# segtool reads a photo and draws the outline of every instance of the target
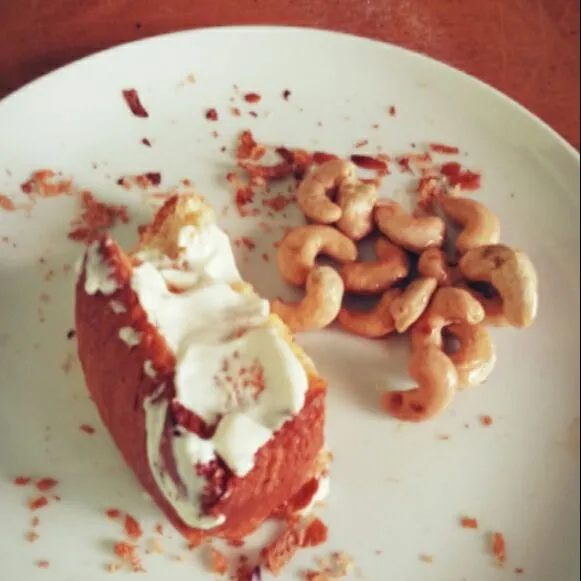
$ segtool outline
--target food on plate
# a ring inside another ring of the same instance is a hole
[[[298,204],[306,219],[319,223],[290,229],[278,246],[278,269],[283,279],[299,287],[306,283],[306,296],[296,304],[287,304],[277,299],[272,307],[293,331],[324,328],[336,319],[342,329],[362,337],[376,339],[410,331],[412,348],[409,373],[418,386],[406,391],[397,390],[386,393],[383,400],[383,409],[399,420],[417,422],[432,418],[447,408],[457,390],[482,384],[492,374],[497,358],[496,348],[486,325],[528,327],[535,321],[538,307],[538,282],[535,268],[527,255],[500,243],[500,220],[490,209],[476,200],[458,196],[459,192],[480,184],[480,176],[464,170],[457,164],[449,163],[439,168],[439,176],[430,165],[420,167],[421,174],[416,211],[409,213],[395,200],[378,199],[377,186],[357,177],[357,168],[379,170],[378,163],[387,168],[385,160],[356,155],[349,162],[330,155],[317,167],[309,169],[296,190]],[[342,305],[343,296],[366,295],[377,298],[374,306],[363,310]],[[375,235],[375,261],[357,260],[360,251],[354,243]],[[337,262],[339,277],[332,267],[317,265],[318,254],[326,254]],[[449,223],[460,227],[451,256]],[[401,167],[410,172],[409,161]],[[432,163],[429,154],[422,161]]]
[[[304,285],[318,255],[323,254],[341,263],[347,263],[355,261],[357,257],[357,248],[354,242],[337,230],[329,226],[317,225],[307,225],[290,230],[279,243],[277,254],[277,263],[279,271],[284,280],[297,286]]]
[[[390,310],[394,320],[397,332],[401,334],[406,332],[422,315],[425,311],[432,297],[436,291],[438,284],[436,278],[418,278],[409,284],[400,296],[395,299],[391,305]]]
[[[458,385],[458,375],[455,365],[442,350],[430,345],[413,351],[408,370],[410,375],[417,383],[417,387],[404,391],[391,391],[384,394],[383,399],[384,410],[395,418],[409,422],[420,422],[432,418],[446,409],[454,396]]]
[[[289,329],[239,275],[227,235],[217,226],[213,209],[199,196],[172,196],[157,213],[153,222],[142,230],[140,244],[127,255],[115,241],[103,234],[87,247],[76,289],[76,325],[79,356],[88,389],[104,422],[125,459],[147,491],[169,519],[194,546],[212,536],[239,542],[308,486],[316,493],[327,466],[320,458],[324,451],[324,434],[326,383],[305,353],[296,344]]]
[[[460,225],[462,229],[456,240],[456,249],[459,255],[464,255],[467,251],[484,246],[498,243],[500,239],[500,221],[494,213],[481,203],[473,199],[447,195],[440,195],[437,202],[449,220],[456,224]]]
[[[347,235],[350,238],[355,241],[361,240],[371,233],[374,227],[373,212],[378,196],[377,187],[373,184],[353,180],[351,181],[345,181],[339,186],[337,194],[337,203],[342,211],[341,217],[336,224],[337,228]]]
[[[355,164],[338,159],[334,159],[326,162],[307,173],[297,189],[297,204],[308,219],[321,224],[333,224],[341,219],[344,210],[339,205],[330,200],[330,196],[334,190],[341,187],[343,183],[351,181],[355,173]]]
[[[384,337],[392,333],[396,330],[395,323],[391,310],[392,304],[402,293],[402,289],[392,289],[385,292],[379,301],[371,310],[367,311],[354,310],[342,307],[338,315],[338,322],[343,329],[354,334],[369,338],[377,338]]]
[[[430,247],[441,247],[444,241],[446,227],[443,220],[437,216],[422,216],[416,217],[407,213],[399,203],[393,201],[379,200],[375,210],[375,220],[380,231],[393,243],[411,252],[419,254]]]
[[[369,294],[374,295],[382,293],[407,278],[410,272],[410,259],[405,251],[383,238],[379,238],[376,242],[375,247],[376,261],[368,262],[353,262],[345,263],[341,268],[340,272],[344,282],[346,292],[358,294]]]
[[[530,259],[524,252],[516,250],[504,245],[497,244],[479,247],[471,250],[464,255],[460,261],[459,268],[465,278],[469,281],[489,283],[497,291],[499,296],[492,300],[497,304],[508,324],[520,328],[529,327],[535,320],[538,308],[538,279],[536,271]]]
[[[272,301],[271,308],[272,312],[280,317],[292,332],[321,329],[332,323],[337,317],[341,308],[344,292],[344,284],[340,275],[331,266],[315,266],[308,274],[306,282],[306,293],[303,299],[295,303],[290,303],[277,299]]]

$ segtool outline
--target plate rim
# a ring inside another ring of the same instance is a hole
[[[490,97],[511,107],[522,119],[535,124],[557,143],[570,159],[581,166],[581,153],[559,133],[536,114],[502,91],[475,76],[452,65],[420,52],[389,42],[341,31],[315,27],[272,24],[253,24],[251,25],[221,25],[192,28],[159,34],[118,44],[95,52],[63,65],[32,80],[0,100],[0,116],[6,105],[15,101],[23,94],[36,90],[45,83],[62,73],[108,57],[112,53],[127,50],[138,50],[140,46],[179,37],[202,36],[210,34],[265,33],[301,34],[339,38],[352,42],[370,43],[382,50],[402,52],[411,58],[428,63],[455,76],[459,81],[476,83],[479,89],[486,92]]]

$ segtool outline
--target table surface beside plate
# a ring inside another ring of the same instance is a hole
[[[68,0],[54,0],[48,3],[25,0],[14,2],[0,1],[0,98],[39,76],[84,56],[129,41],[182,29],[221,25],[278,24],[324,28],[346,32],[394,43],[421,52],[459,68],[491,84],[515,99],[540,117],[578,149],[580,141],[579,114],[579,2],[575,0],[489,0],[485,2],[453,0],[399,0],[395,2],[343,0],[297,0],[289,4],[283,0],[217,0],[211,4],[176,0],[160,3],[149,0],[96,0],[89,5]]]

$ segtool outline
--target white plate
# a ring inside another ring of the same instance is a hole
[[[539,269],[541,292],[540,316],[531,331],[495,331],[499,353],[498,368],[485,386],[459,395],[442,418],[424,425],[401,425],[382,414],[378,407],[380,392],[399,383],[406,349],[396,342],[366,342],[334,330],[306,335],[300,339],[330,381],[328,439],[335,456],[331,497],[322,513],[332,532],[328,546],[301,553],[280,579],[289,580],[332,550],[349,552],[356,560],[354,579],[412,581],[477,581],[514,578],[514,568],[523,567],[528,581],[573,580],[579,575],[579,157],[558,136],[510,100],[476,81],[441,64],[391,46],[327,32],[273,28],[236,28],[188,32],[135,43],[83,60],[26,87],[0,104],[0,191],[22,201],[19,185],[33,169],[56,168],[102,198],[130,205],[133,223],[117,232],[125,244],[135,240],[135,226],[150,216],[139,194],[115,186],[118,176],[160,170],[166,187],[187,176],[219,208],[231,198],[223,177],[234,159],[219,149],[231,145],[240,129],[251,128],[260,141],[348,154],[357,140],[368,139],[370,152],[380,145],[389,153],[434,141],[460,145],[466,164],[484,172],[483,190],[477,195],[502,218],[505,242],[527,249]],[[14,239],[16,247],[0,242],[0,363],[2,390],[0,413],[0,574],[1,580],[109,580],[103,564],[111,561],[111,544],[122,537],[119,524],[104,519],[103,510],[114,506],[138,516],[149,536],[160,514],[144,497],[97,418],[76,365],[67,376],[59,365],[76,347],[65,337],[72,324],[72,274],[63,275],[62,264],[72,264],[82,248],[65,237],[77,203],[68,197],[40,202],[32,212],[0,212],[0,235]],[[60,501],[38,511],[40,538],[32,545],[24,539],[31,517],[25,505],[33,490],[15,487],[11,480],[20,475],[58,477]],[[197,554],[187,554],[182,563],[165,556],[146,557],[144,580],[172,574],[174,581],[210,578]],[[265,265],[258,252],[239,252],[243,273],[268,297],[285,291],[271,262]],[[508,545],[508,564],[503,572],[495,567],[486,541],[491,531],[503,531]],[[240,119],[229,114],[234,84],[264,96],[258,106],[235,102],[244,112]],[[131,115],[121,97],[121,89],[136,87],[151,115],[145,120]],[[256,232],[256,220],[232,218],[225,223],[233,235]],[[479,518],[479,531],[462,530],[458,521],[463,514]],[[211,106],[220,112],[220,122],[210,124],[203,114]],[[165,548],[178,554],[183,545],[175,533]],[[485,429],[478,420],[482,414],[492,415],[495,424]],[[83,422],[97,426],[93,437],[78,429]],[[38,558],[51,561],[47,571],[34,566]],[[389,196],[396,184],[388,179],[382,193]],[[49,283],[42,279],[50,268],[57,273]],[[434,563],[425,565],[419,555],[433,555]],[[386,111],[393,103],[399,111],[394,119]],[[139,143],[144,136],[154,142],[151,149]],[[288,102],[280,95],[285,88],[293,91]],[[38,301],[42,292],[50,294],[50,303]],[[252,108],[260,114],[255,120],[246,113]],[[196,84],[182,82],[193,72]],[[39,324],[38,308],[47,319]]]

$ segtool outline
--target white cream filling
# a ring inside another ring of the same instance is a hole
[[[141,335],[137,332],[131,327],[124,327],[119,330],[119,335],[120,339],[124,342],[130,347],[134,347],[138,345],[141,341]]]
[[[162,388],[145,400],[147,455],[156,484],[184,522],[193,528],[210,529],[224,523],[224,516],[210,517],[203,514],[202,497],[208,480],[195,469],[220,457],[237,476],[245,476],[254,468],[256,454],[286,422],[303,408],[308,384],[305,370],[289,346],[268,323],[269,303],[253,294],[239,294],[229,284],[241,280],[227,235],[214,224],[201,230],[193,226],[184,227],[179,236],[180,257],[173,261],[153,250],[145,250],[137,256],[143,263],[134,269],[131,283],[150,322],[157,328],[176,358],[175,382],[176,400],[209,424],[217,426],[213,437],[205,440],[180,428],[174,431],[171,445],[179,482],[175,482],[166,469],[160,450],[169,404],[167,400],[156,400]],[[100,259],[97,247],[90,247],[87,253],[85,272],[87,294],[110,294],[118,289],[110,270]],[[131,346],[140,339],[132,328],[120,329],[119,336]],[[155,378],[155,371],[149,359],[144,365],[144,374]]]
[[[109,304],[112,311],[116,314],[122,314],[128,311],[127,310],[127,309],[123,303],[119,301],[113,300],[111,300]]]
[[[85,261],[85,292],[90,295],[94,295],[99,292],[105,295],[113,294],[119,287],[118,283],[112,276],[112,268],[103,261],[99,251],[100,243],[96,240],[87,249]]]

